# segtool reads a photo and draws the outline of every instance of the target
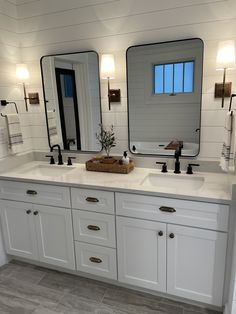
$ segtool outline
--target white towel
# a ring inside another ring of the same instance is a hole
[[[23,139],[21,130],[20,125],[19,117],[18,114],[8,114],[7,116],[6,114],[6,119],[8,131],[9,145],[9,146],[12,150],[16,145],[23,144]]]
[[[220,161],[220,165],[223,171],[227,172],[229,171],[229,167],[230,159],[232,159],[233,156],[232,155],[234,151],[234,143],[232,135],[233,128],[233,124],[234,118],[233,111],[231,111],[227,113],[225,121],[224,132],[224,139],[223,143],[221,156]]]

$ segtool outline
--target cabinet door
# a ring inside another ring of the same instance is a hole
[[[118,277],[119,281],[146,288],[159,291],[166,291],[166,224],[162,223],[140,220],[123,217],[117,217],[117,236],[118,258]]]
[[[73,240],[72,223],[71,210],[69,209],[52,207],[40,205],[33,205],[34,212],[33,213],[37,232],[37,236],[39,253],[39,261],[62,267],[70,269],[75,269],[74,248]]]
[[[36,261],[38,258],[37,242],[35,232],[35,228],[33,220],[33,214],[32,205],[30,204],[20,202],[8,201],[1,201],[0,203],[1,211],[1,221],[5,244],[6,249],[7,253],[13,255],[31,259]]]
[[[168,225],[167,244],[167,292],[171,294],[194,300],[219,306],[222,306],[222,300],[224,280],[225,262],[227,239],[227,235],[224,233],[174,225]]]

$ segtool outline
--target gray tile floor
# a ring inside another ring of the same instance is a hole
[[[220,314],[213,311],[160,297],[151,296],[151,295],[123,288],[118,287],[100,282],[47,269],[20,262],[12,261],[12,262],[0,268],[0,314],[101,314],[181,314]]]

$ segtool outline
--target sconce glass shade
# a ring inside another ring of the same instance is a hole
[[[216,61],[217,69],[227,69],[234,68],[235,64],[235,45],[233,40],[227,40],[229,41],[224,41],[219,43],[218,48]]]
[[[114,56],[111,54],[103,54],[101,58],[101,78],[104,79],[108,79],[106,78],[113,79],[115,78],[115,67]]]
[[[17,64],[16,67],[16,76],[17,78],[20,82],[24,82],[28,80],[29,78],[29,72],[27,67],[26,64]]]

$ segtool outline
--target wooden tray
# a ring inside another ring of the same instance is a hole
[[[129,164],[128,165],[120,164],[118,159],[116,162],[112,164],[107,164],[105,163],[92,160],[88,160],[86,163],[86,170],[89,171],[105,172],[116,173],[127,174],[133,170],[134,168],[134,162],[130,160]]]
[[[183,148],[183,141],[180,141],[176,142],[172,141],[164,148],[167,150],[175,150],[180,147],[181,148]]]

